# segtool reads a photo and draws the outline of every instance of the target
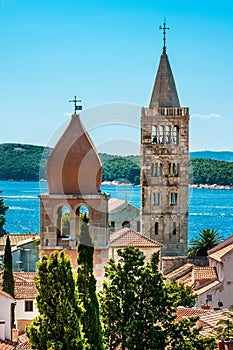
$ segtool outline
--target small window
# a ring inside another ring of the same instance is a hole
[[[176,222],[173,222],[173,235],[176,235],[177,231],[177,227]]]
[[[33,300],[26,300],[25,303],[25,312],[32,312],[33,310]]]
[[[177,204],[177,200],[178,194],[175,192],[171,192],[170,195],[170,205],[172,206],[176,206]]]
[[[154,125],[152,127],[152,144],[156,144],[160,143],[158,141],[158,127]]]
[[[122,228],[130,228],[130,222],[128,221],[124,221],[122,224]]]
[[[211,302],[212,302],[212,294],[207,294],[207,295],[206,299]]]
[[[157,193],[152,193],[152,205],[159,205],[160,203],[160,193],[156,192]]]
[[[157,221],[155,224],[155,235],[158,235],[159,231],[159,224]]]
[[[180,144],[179,143],[179,128],[176,124],[173,129],[173,143],[176,145]]]
[[[166,144],[170,144],[171,142],[171,127],[172,126],[168,125],[166,127]]]
[[[111,221],[110,227],[111,225],[111,231],[113,231],[114,233],[115,229],[115,221]]]
[[[160,144],[164,144],[164,128],[165,127],[161,126],[159,128],[159,142]]]

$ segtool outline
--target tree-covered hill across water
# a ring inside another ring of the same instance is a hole
[[[40,179],[46,179],[45,170],[46,161],[52,150],[51,148],[26,144],[9,143],[0,145],[0,180],[27,181],[37,181]],[[190,182],[196,184],[206,184],[211,185],[213,184],[229,186],[233,186],[233,162],[210,159],[202,158],[190,158],[190,175]],[[136,185],[140,184],[140,161],[139,156],[126,156],[112,155],[104,153],[100,153],[99,155],[103,165],[103,181],[115,181],[129,182]],[[229,152],[229,156],[232,157],[233,152]]]

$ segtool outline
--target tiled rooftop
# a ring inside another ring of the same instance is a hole
[[[232,251],[233,251],[233,243],[231,244],[230,244],[222,248],[211,253],[209,253],[208,257],[217,261],[221,262],[223,257],[228,253]]]
[[[193,267],[193,264],[189,263],[187,263],[183,265],[174,270],[166,275],[164,276],[168,279],[167,280],[171,281],[175,279],[177,280],[183,276],[187,275],[187,273],[191,272]]]
[[[9,344],[3,343],[5,342],[0,341],[0,350],[15,350],[15,346]]]
[[[118,231],[117,231],[110,235],[110,247],[113,247],[120,248],[132,246],[140,248],[141,247],[148,247],[161,248],[163,245],[160,243],[141,234],[129,228],[124,228]]]
[[[199,309],[193,308],[179,307],[177,308],[176,317],[176,321],[179,321],[185,317],[188,317],[199,316],[209,311],[210,310],[206,310],[198,308]]]
[[[34,280],[36,273],[32,272],[24,273],[26,272],[14,272],[15,288],[15,299],[33,299],[37,296],[37,291]],[[0,272],[0,289],[2,285],[3,273],[4,272]]]
[[[194,281],[205,280],[211,280],[213,281],[217,279],[217,276],[216,271],[214,267],[194,267],[193,270],[193,277]]]
[[[208,251],[208,254],[211,254],[231,244],[233,244],[233,233],[232,236],[229,237],[225,240],[219,244]]]
[[[9,234],[11,245],[11,247],[17,246],[18,243],[22,241],[27,240],[31,238],[35,238],[40,234],[30,233],[28,234]],[[7,235],[3,235],[5,236],[0,237],[0,251],[2,247],[5,247]]]
[[[226,309],[222,310],[206,310],[202,309],[190,308],[178,307],[176,321],[180,321],[181,319],[185,317],[190,317],[197,316],[200,318],[197,322],[197,327],[202,326],[201,335],[206,336],[214,336],[214,332],[217,326],[218,320],[226,318],[225,313],[226,311],[230,311]]]

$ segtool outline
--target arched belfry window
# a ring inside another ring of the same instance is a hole
[[[76,211],[76,236],[79,236],[80,235],[81,225],[82,221],[85,215],[88,219],[89,217],[89,211],[87,207],[83,205],[79,207],[78,207]]]
[[[159,128],[159,142],[160,144],[164,144],[164,128],[165,127],[161,126]]]
[[[152,128],[152,144],[157,144],[159,143],[158,132],[158,127],[155,125],[153,125]]]
[[[166,144],[170,144],[172,140],[170,139],[172,139],[171,134],[171,127],[172,126],[168,125],[166,127]]]
[[[179,126],[175,125],[173,128],[173,143],[176,145],[180,144],[179,143]]]
[[[58,245],[67,245],[69,244],[70,230],[70,211],[69,207],[65,206],[61,206],[57,208],[56,217],[56,227],[57,241]]]

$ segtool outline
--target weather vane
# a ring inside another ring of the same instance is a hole
[[[164,20],[163,27],[160,25],[159,29],[161,29],[159,30],[163,29],[163,39],[164,43],[163,50],[163,54],[166,54],[166,30],[168,30],[171,28],[167,27],[166,26],[166,19],[164,16]]]
[[[74,103],[74,113],[75,115],[77,110],[82,110],[82,106],[81,105],[77,105],[77,102],[81,102],[81,100],[77,100],[76,96],[74,96],[74,100],[69,100],[69,103]]]

